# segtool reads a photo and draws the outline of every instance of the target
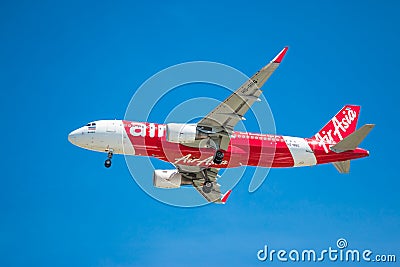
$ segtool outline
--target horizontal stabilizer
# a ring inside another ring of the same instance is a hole
[[[349,135],[345,138],[334,145],[330,148],[333,152],[339,153],[356,149],[358,146],[374,127],[376,125],[372,124],[366,124],[360,128]]]
[[[345,160],[347,161],[333,162],[333,164],[335,167],[339,172],[339,173],[344,174],[348,174],[350,170],[350,160]]]

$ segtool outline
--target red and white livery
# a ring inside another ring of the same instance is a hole
[[[209,202],[225,203],[231,191],[222,195],[217,181],[219,169],[243,166],[272,167],[272,168],[310,166],[327,163],[332,163],[340,173],[348,173],[350,168],[350,160],[369,156],[369,151],[357,147],[375,125],[367,124],[355,130],[360,112],[360,106],[354,105],[346,105],[318,132],[312,137],[306,138],[234,131],[234,127],[239,121],[244,119],[244,115],[253,104],[257,102],[261,93],[260,89],[279,65],[287,51],[286,46],[273,60],[254,75],[230,96],[197,123],[189,124],[181,124],[177,123],[161,124],[145,122],[136,122],[121,120],[104,120],[94,121],[70,133],[68,137],[69,141],[75,145],[90,150],[109,153],[105,163],[105,167],[110,167],[113,154],[120,154],[150,156],[172,163],[176,168],[172,170],[154,170],[153,181],[154,186],[164,188],[176,188],[182,185],[193,185]]]

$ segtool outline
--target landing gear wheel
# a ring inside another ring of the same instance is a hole
[[[216,164],[221,164],[224,157],[224,154],[222,150],[217,150],[214,156],[213,162]]]
[[[105,160],[105,163],[104,164],[106,168],[109,168],[110,167],[112,163],[110,159]]]
[[[213,183],[209,181],[206,181],[204,184],[202,189],[204,193],[210,193],[213,187]]]
[[[111,161],[111,160],[113,156],[113,152],[111,149],[109,152],[108,150],[107,160],[105,160],[104,166],[107,168],[111,167],[112,162]]]

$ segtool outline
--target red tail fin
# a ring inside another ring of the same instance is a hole
[[[346,105],[312,138],[325,143],[336,143],[340,141],[346,137],[350,134],[355,131],[359,115],[360,110],[360,106],[352,105]]]

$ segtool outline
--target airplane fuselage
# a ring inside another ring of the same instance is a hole
[[[69,138],[70,142],[80,147],[94,151],[105,152],[111,151],[115,154],[146,156],[152,157],[175,164],[197,167],[229,168],[243,166],[276,167],[292,167],[307,166],[361,158],[369,155],[368,151],[360,148],[340,153],[335,153],[328,148],[335,143],[326,142],[312,138],[304,138],[276,135],[234,131],[231,135],[229,146],[225,153],[222,163],[218,164],[213,163],[215,150],[206,140],[199,140],[196,146],[192,146],[168,142],[166,138],[166,125],[164,124],[134,122],[122,120],[100,120],[88,124],[70,133]]]
[[[175,168],[168,170],[153,170],[153,186],[159,188],[178,188],[183,185],[192,185],[208,202],[225,203],[230,194],[231,190],[222,195],[220,185],[217,181],[219,169],[244,166],[267,167],[291,167],[310,166],[327,163],[332,163],[339,173],[350,173],[350,160],[369,156],[369,151],[357,147],[375,125],[367,123],[358,129],[356,128],[360,110],[360,105],[347,104],[311,138],[303,138],[268,134],[233,131],[238,122],[245,120],[244,116],[253,104],[260,101],[261,88],[280,64],[289,47],[284,47],[276,57],[257,72],[222,102],[196,123],[172,123],[162,124],[121,120],[104,120],[92,122],[70,133],[68,138],[71,143],[83,148],[107,153],[107,158],[104,163],[105,168],[111,167],[113,154],[120,154],[153,157],[173,164]]]

